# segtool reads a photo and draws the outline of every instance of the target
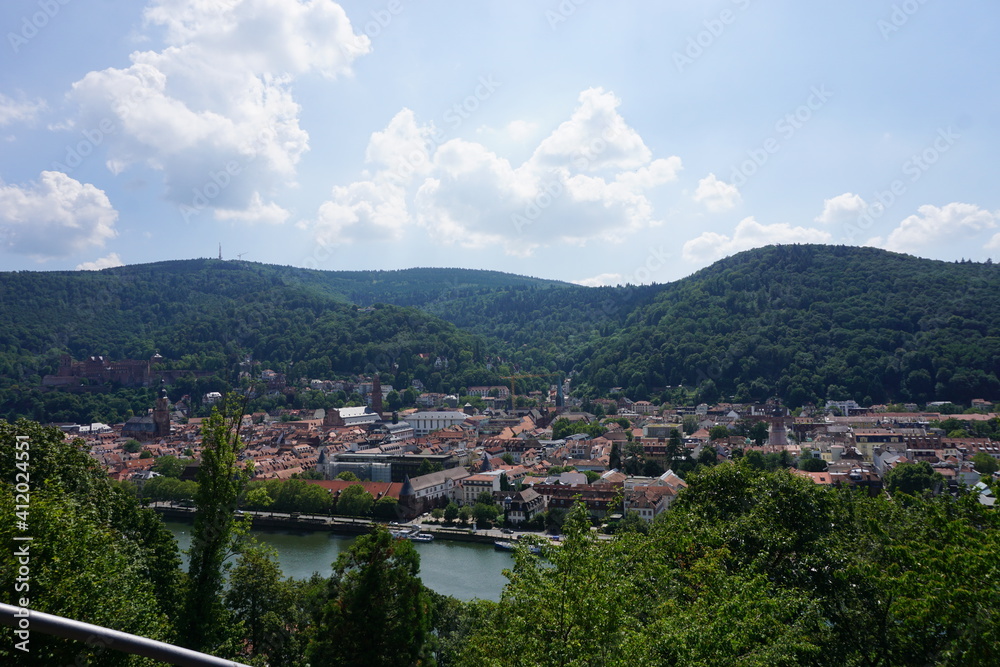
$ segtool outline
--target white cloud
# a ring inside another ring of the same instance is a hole
[[[16,101],[0,92],[0,127],[17,122],[32,122],[37,119],[39,113],[45,109],[46,105],[43,100],[29,101]]]
[[[105,257],[96,260],[92,262],[85,262],[77,265],[75,270],[96,271],[107,268],[111,268],[125,265],[117,253],[112,252]]]
[[[617,96],[600,88],[592,88],[584,91],[579,95],[577,107],[569,119],[563,123],[540,143],[531,160],[540,167],[561,168],[571,163],[579,171],[598,171],[604,169],[635,169],[647,164],[652,158],[650,151],[636,131],[627,125],[624,118],[616,111],[621,102]]]
[[[38,182],[25,186],[0,184],[0,246],[9,252],[32,256],[40,260],[67,256],[94,246],[103,246],[107,240],[117,235],[115,227],[118,215],[103,191],[90,184],[83,184],[61,172],[43,171]]]
[[[229,220],[248,223],[279,224],[284,223],[292,213],[275,203],[265,203],[258,192],[254,192],[246,208],[238,209],[227,209],[219,208],[215,210],[215,217],[220,220]]]
[[[867,209],[867,204],[859,195],[848,192],[829,199],[824,200],[824,210],[814,221],[828,225],[836,225],[856,223],[858,219]]]
[[[220,219],[258,220],[262,216],[272,221],[280,217],[278,205],[264,201],[295,180],[297,163],[308,147],[309,136],[299,125],[299,107],[290,90],[296,76],[314,73],[330,78],[350,72],[351,62],[371,49],[365,35],[355,35],[342,8],[330,0],[226,0],[156,0],[145,14],[147,25],[165,29],[167,47],[160,51],[134,52],[129,67],[90,72],[74,84],[69,98],[80,106],[80,117],[74,122],[81,128],[111,127],[105,138],[108,168],[116,174],[137,163],[163,172],[167,199],[181,206],[213,210]]]
[[[736,186],[719,180],[713,172],[706,177],[700,180],[694,196],[694,200],[705,204],[710,212],[720,212],[733,208],[741,202],[741,196]]]
[[[1000,212],[994,213],[983,209],[975,205],[955,202],[939,208],[932,205],[919,206],[918,213],[905,218],[884,241],[880,236],[870,240],[867,245],[872,245],[899,252],[909,252],[932,249],[934,245],[961,234],[973,234],[996,228]]]
[[[528,140],[534,135],[538,127],[538,123],[522,120],[515,120],[508,123],[505,129],[508,136],[514,141],[521,142]]]
[[[499,247],[510,255],[527,256],[539,247],[556,243],[585,244],[593,240],[619,242],[637,230],[660,225],[646,192],[676,179],[682,165],[678,156],[655,159],[637,135],[616,112],[619,102],[613,94],[595,88],[582,93],[570,119],[555,129],[523,164],[515,165],[481,144],[458,138],[439,144],[434,126],[419,126],[411,111],[403,108],[383,131],[373,133],[365,158],[377,169],[364,180],[334,188],[331,199],[322,205],[312,224],[317,240],[328,243],[349,242],[364,234],[380,234],[400,239],[407,228],[420,228],[437,241],[469,248]]]
[[[713,232],[706,232],[684,244],[682,255],[686,261],[697,263],[708,263],[742,251],[774,244],[817,243],[829,243],[832,238],[830,233],[816,229],[800,227],[793,227],[784,223],[761,225],[752,217],[747,217],[737,225],[731,237]]]
[[[1000,250],[1000,232],[999,234],[994,235],[990,241],[986,244],[985,248],[992,250]]]
[[[587,287],[597,287],[619,285],[623,283],[624,279],[622,275],[618,273],[603,273],[592,277],[573,281],[572,282],[579,285]]]

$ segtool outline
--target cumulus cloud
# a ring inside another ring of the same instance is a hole
[[[221,3],[198,0],[156,0],[145,12],[147,27],[163,28],[167,46],[161,51],[133,52],[130,67],[90,72],[73,85],[69,98],[81,107],[76,125],[83,128],[112,127],[105,140],[108,168],[116,174],[137,163],[163,171],[168,201],[197,210],[209,209],[222,219],[275,220],[282,217],[277,206],[267,201],[281,188],[294,182],[299,157],[308,149],[308,135],[299,125],[299,107],[290,90],[296,77],[311,73],[331,78],[350,72],[351,62],[371,49],[367,36],[355,35],[343,8],[330,0],[230,0]]]
[[[745,250],[775,244],[816,243],[830,243],[832,238],[831,234],[822,230],[802,227],[793,227],[784,223],[761,225],[752,217],[748,217],[739,222],[731,236],[712,232],[706,232],[684,244],[682,254],[686,261],[697,263],[708,263]]]
[[[408,228],[418,228],[442,242],[469,248],[499,247],[510,255],[525,256],[542,246],[562,242],[583,245],[593,240],[618,242],[636,231],[659,225],[647,192],[675,180],[682,167],[680,157],[653,158],[650,150],[617,112],[620,99],[598,88],[583,91],[571,116],[538,144],[531,157],[517,165],[480,144],[462,139],[445,140],[433,125],[419,125],[410,109],[402,109],[383,131],[373,133],[365,158],[375,171],[364,180],[334,188],[331,199],[323,204],[311,225],[318,241],[343,244],[372,231],[399,239]]]
[[[824,210],[814,221],[827,225],[843,225],[856,223],[858,219],[868,208],[867,204],[859,195],[848,192],[829,199],[824,200]]]
[[[111,268],[125,265],[117,253],[112,252],[105,257],[96,260],[92,262],[85,262],[77,265],[75,270],[96,271],[107,268]]]
[[[45,109],[46,105],[43,100],[29,101],[16,101],[0,92],[0,127],[17,122],[31,122],[37,119],[39,113]]]
[[[37,183],[25,186],[0,184],[0,247],[12,253],[29,255],[41,260],[68,256],[95,246],[103,246],[107,240],[117,235],[115,227],[118,215],[103,191],[90,184],[83,184],[61,172],[43,171]]]
[[[711,212],[720,212],[733,208],[741,202],[741,196],[736,186],[719,180],[713,172],[706,177],[700,180],[694,195],[694,201],[703,203]]]
[[[921,250],[929,250],[932,246],[958,234],[974,234],[996,228],[1000,213],[987,211],[975,205],[955,202],[939,208],[932,205],[924,205],[918,208],[918,213],[905,218],[884,240],[880,236],[869,240],[868,245],[879,247],[898,252],[911,252]]]

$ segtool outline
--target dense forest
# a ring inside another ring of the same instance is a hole
[[[226,390],[239,384],[240,372],[271,368],[297,378],[331,378],[376,373],[401,391],[417,378],[431,391],[456,392],[471,385],[503,383],[505,375],[531,375],[520,382],[518,392],[540,388],[571,374],[576,395],[595,398],[617,388],[635,400],[759,401],[776,395],[792,406],[851,398],[861,403],[945,400],[961,403],[1000,396],[1000,267],[989,264],[939,262],[870,248],[796,245],[756,249],[732,256],[677,282],[662,285],[591,288],[494,272],[447,269],[353,272],[323,272],[234,261],[192,260],[122,267],[95,272],[21,272],[0,274],[0,417],[26,416],[45,421],[118,420],[149,406],[149,394],[109,386],[106,393],[40,392],[41,376],[55,371],[62,352],[79,359],[97,353],[113,359],[165,357],[163,368],[210,372],[208,377],[180,376],[169,389],[171,398]]]
[[[0,537],[7,545],[24,532],[31,534],[30,590],[21,590],[31,608],[178,644],[254,665],[632,665],[858,666],[995,665],[1000,648],[1000,526],[996,512],[980,505],[973,495],[929,497],[897,487],[891,497],[818,486],[783,469],[768,473],[742,461],[711,466],[693,474],[674,504],[649,527],[641,520],[609,541],[596,538],[586,507],[579,503],[564,519],[562,546],[543,545],[538,555],[521,546],[499,602],[464,602],[433,593],[420,583],[420,558],[409,541],[392,539],[383,527],[361,538],[333,564],[333,575],[300,580],[283,577],[274,552],[250,540],[232,510],[246,489],[245,475],[231,474],[239,441],[225,445],[226,423],[209,419],[205,437],[213,454],[201,465],[190,569],[182,571],[176,543],[155,514],[140,506],[130,486],[111,482],[87,453],[56,430],[24,421],[0,425]],[[150,662],[113,651],[101,641],[78,643],[32,632],[29,655],[19,654],[10,641],[0,647],[0,661],[42,665],[63,664],[140,665]],[[15,482],[24,451],[31,452],[30,514],[18,516]],[[0,582],[4,602],[15,603],[17,565],[13,548],[0,553]],[[14,435],[27,436],[29,445],[18,449]],[[232,566],[223,578],[223,558]]]

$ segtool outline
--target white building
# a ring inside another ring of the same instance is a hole
[[[421,437],[441,429],[450,427],[465,422],[468,416],[464,412],[450,411],[427,411],[425,412],[417,412],[407,416],[406,421],[413,427],[416,437]]]

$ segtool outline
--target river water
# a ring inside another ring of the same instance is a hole
[[[428,543],[413,543],[420,556],[420,575],[425,585],[434,591],[463,600],[484,599],[497,601],[507,580],[502,573],[503,569],[512,567],[513,559],[510,553],[497,551],[491,545],[438,540]],[[332,564],[340,553],[348,549],[355,538],[323,531],[305,532],[281,530],[254,530],[250,533],[260,541],[276,548],[283,575],[303,579],[318,571],[325,578],[332,574]],[[164,520],[165,524],[177,540],[186,569],[187,557],[182,553],[190,547],[192,523]]]

